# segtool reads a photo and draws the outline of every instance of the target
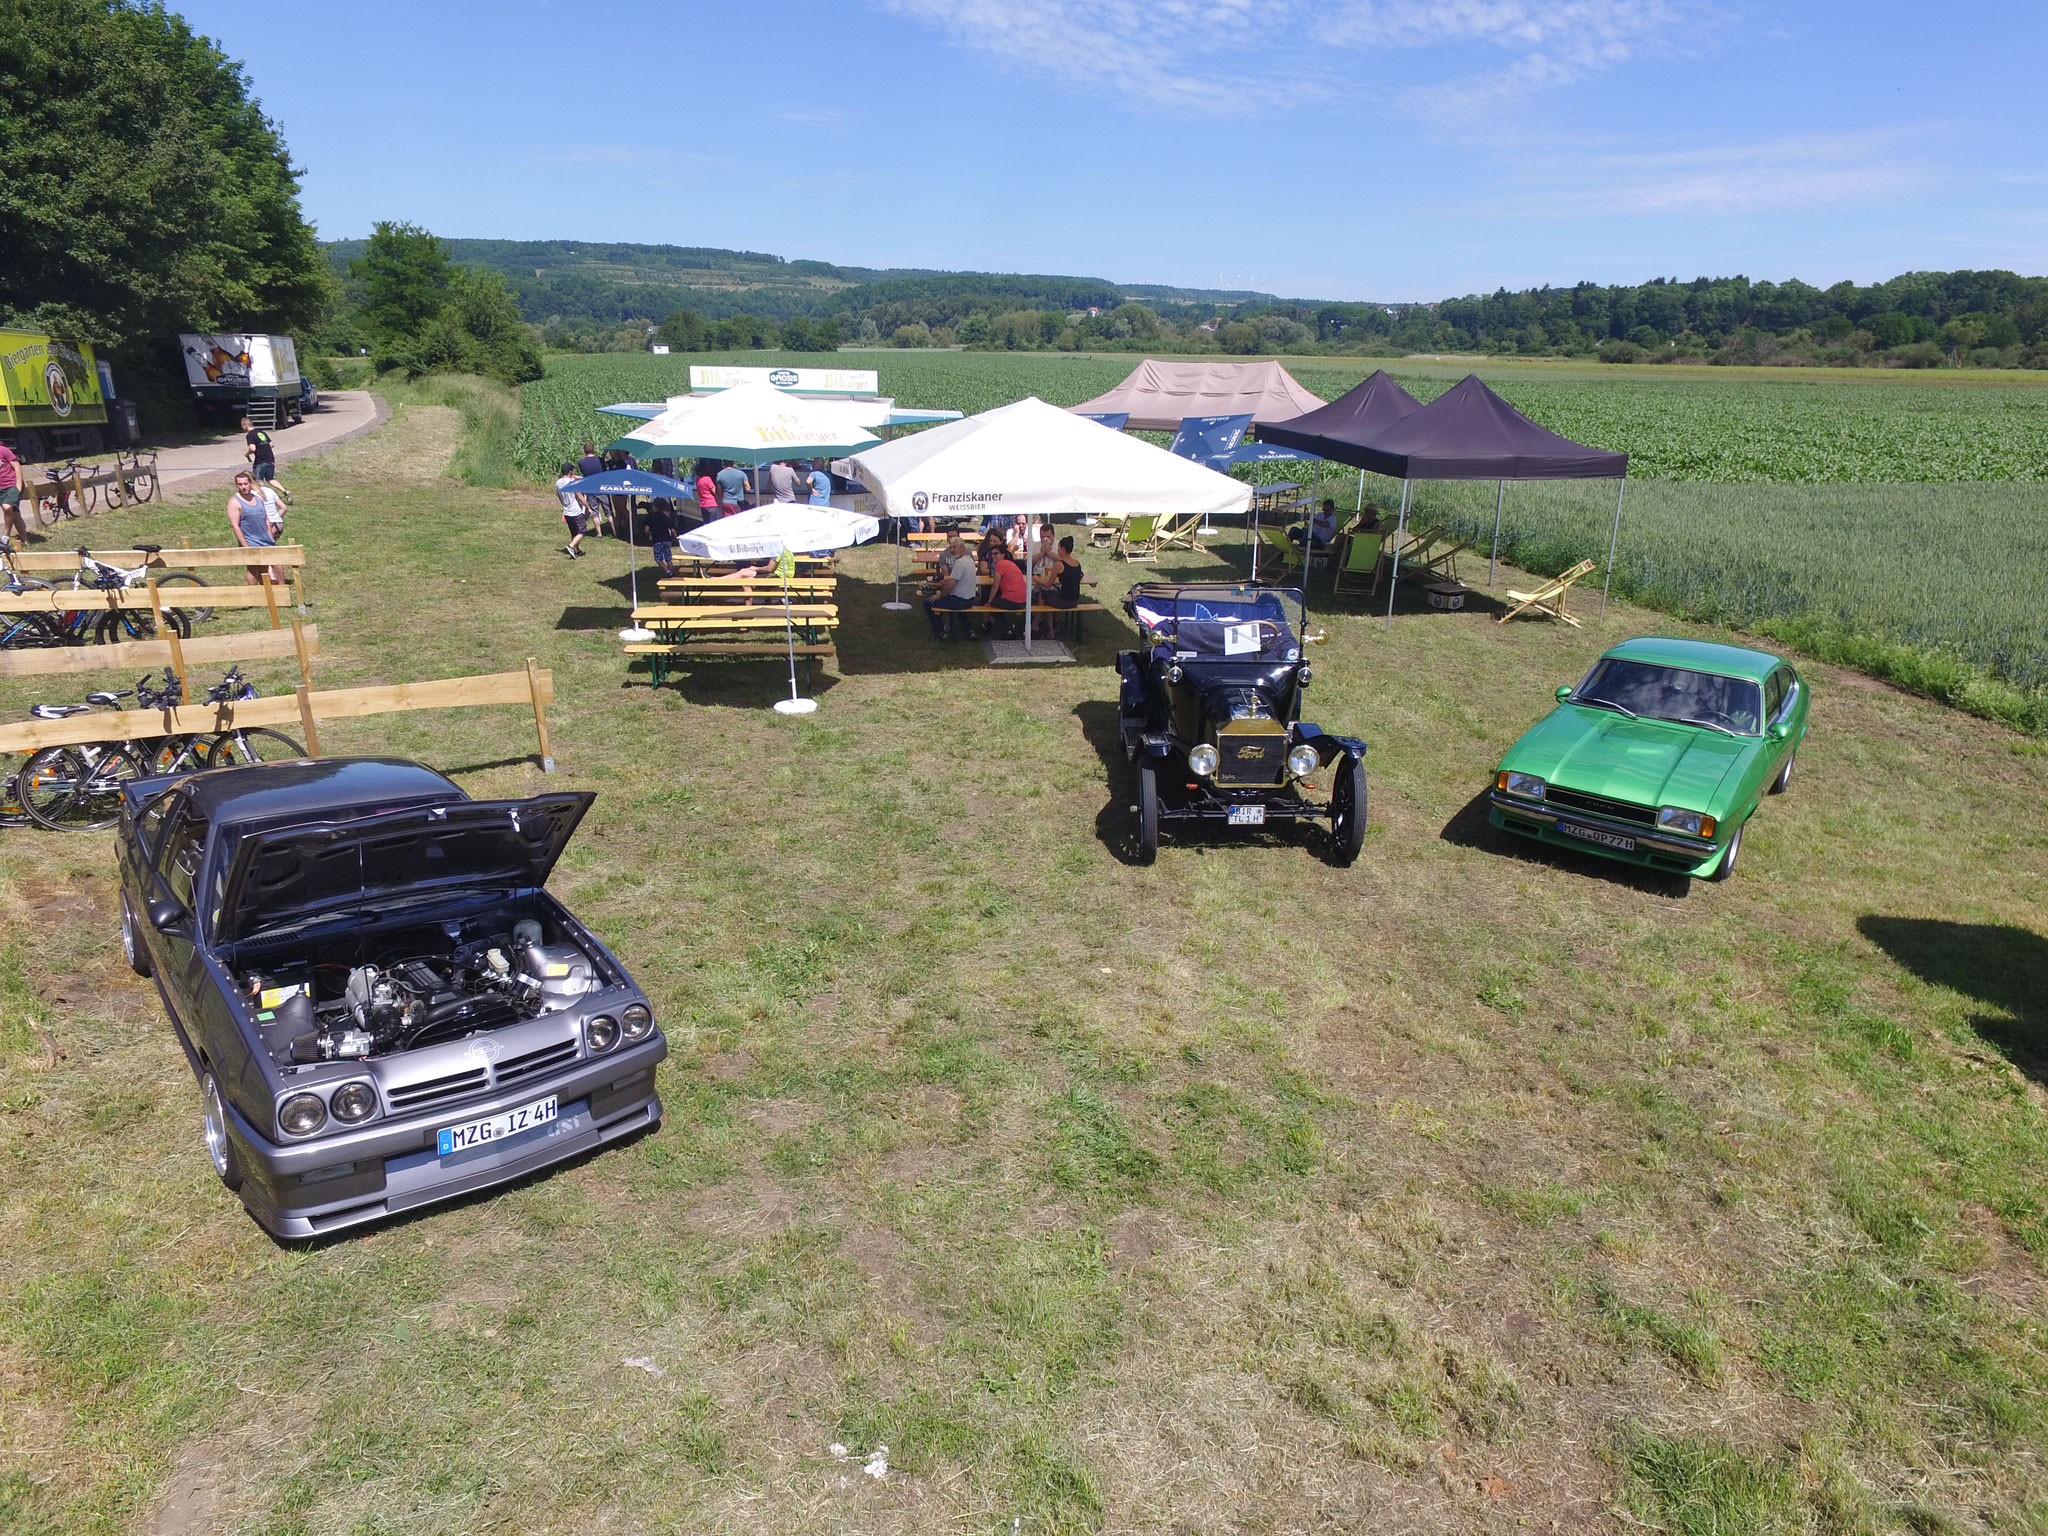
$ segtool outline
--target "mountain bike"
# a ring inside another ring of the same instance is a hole
[[[52,830],[87,830],[111,827],[119,817],[123,784],[150,775],[149,767],[127,742],[45,747],[31,755],[16,777],[16,791],[22,808],[35,823]],[[32,705],[31,714],[42,719],[63,719],[90,712],[95,706],[114,707],[126,693],[99,692],[89,694],[84,704]]]
[[[84,547],[79,548],[80,570],[73,579],[74,590],[134,590],[146,587],[153,576],[160,592],[167,588],[204,588],[208,583],[190,571],[160,572],[150,565],[149,558],[161,552],[162,545],[137,544],[132,547],[146,556],[142,563],[132,568],[119,567],[97,559]],[[93,625],[94,638],[100,643],[154,638],[156,632],[155,615],[151,610],[119,608],[98,616]],[[164,607],[165,622],[187,639],[194,623],[212,618],[214,611],[211,607],[175,608]]]
[[[232,726],[213,737],[207,752],[206,766],[210,768],[303,759],[307,755],[304,747],[283,733],[266,727]],[[258,697],[257,692],[243,677],[240,668],[236,664],[206,696],[206,702],[214,705]]]

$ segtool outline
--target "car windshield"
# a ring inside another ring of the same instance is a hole
[[[1754,681],[1633,660],[1604,657],[1571,696],[1574,704],[1615,706],[1634,716],[1701,725],[1741,735],[1759,734],[1762,702],[1760,686]]]
[[[1304,611],[1302,595],[1295,590],[1222,585],[1133,593],[1131,610],[1143,628],[1156,634],[1179,655],[1255,660],[1299,660]]]

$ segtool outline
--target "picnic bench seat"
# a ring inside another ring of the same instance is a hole
[[[1107,611],[1101,603],[1086,601],[1070,607],[1034,603],[1030,614],[1034,620],[1042,616],[1051,616],[1056,632],[1059,618],[1068,615],[1073,616],[1073,638],[1077,645],[1084,639],[1082,615],[1089,612],[1101,613]],[[934,610],[940,616],[999,616],[1015,619],[1021,623],[1025,611],[1020,608],[1001,608],[984,604],[968,608]]]
[[[836,589],[837,577],[794,577],[786,584],[779,579],[737,580],[695,577],[661,578],[656,585],[661,592],[682,594],[687,601],[702,604],[709,603],[782,602],[786,591],[793,601],[814,601],[831,598]]]
[[[624,650],[629,657],[645,656],[650,659],[653,681],[657,687],[676,669],[676,663],[697,656],[785,656],[791,654],[809,657],[836,654],[832,634],[838,623],[837,606],[832,604],[792,604],[786,614],[781,605],[755,607],[726,604],[646,604],[632,611],[635,623],[656,632],[653,641],[627,643]],[[792,627],[798,637],[792,647],[789,637]]]

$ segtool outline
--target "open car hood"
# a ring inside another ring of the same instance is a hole
[[[561,852],[595,798],[594,792],[573,792],[516,801],[460,802],[421,806],[354,820],[337,820],[244,834],[232,851],[212,925],[213,941],[226,944],[288,923],[390,897],[468,887],[537,888],[545,884]]]

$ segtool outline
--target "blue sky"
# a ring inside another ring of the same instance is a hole
[[[744,248],[859,265],[1021,270],[1353,299],[1429,299],[1495,287],[1712,275],[1870,281],[1915,268],[1999,267],[2048,272],[2048,5],[1635,0],[809,0],[608,0],[602,7],[533,0],[375,0],[289,5],[193,0],[181,11],[239,61],[303,167],[305,206],[325,237],[363,235],[377,219],[412,220],[446,236],[609,239]]]

